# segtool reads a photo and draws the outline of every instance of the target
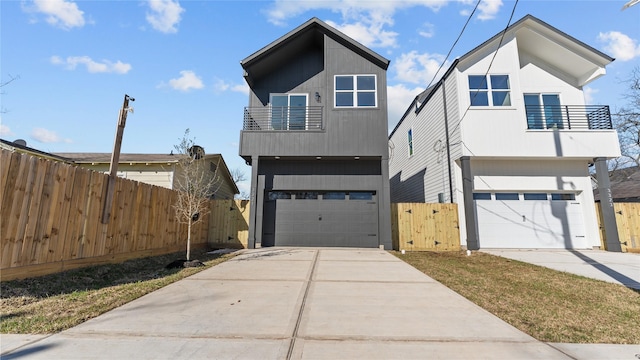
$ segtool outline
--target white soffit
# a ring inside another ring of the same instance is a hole
[[[523,27],[518,30],[516,35],[519,51],[532,54],[552,67],[558,69],[577,81],[577,86],[583,86],[600,76],[606,74],[605,65],[609,63],[608,59],[600,59],[588,49],[576,43],[556,34],[551,33],[546,29],[540,29],[544,34],[529,27]]]

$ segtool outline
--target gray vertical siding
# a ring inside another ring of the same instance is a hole
[[[248,159],[251,155],[270,156],[374,156],[387,157],[387,128],[386,71],[326,35],[324,41],[325,53],[314,51],[312,55],[307,55],[302,58],[283,65],[281,70],[262,79],[256,80],[250,96],[250,106],[268,106],[269,93],[309,93],[309,106],[323,106],[325,129],[320,132],[310,131],[294,132],[242,131],[241,136],[240,155]],[[333,88],[334,76],[340,74],[375,74],[377,79],[378,106],[373,108],[334,109]],[[316,102],[314,95],[317,90],[321,96],[321,102]],[[303,71],[306,67],[314,70]]]

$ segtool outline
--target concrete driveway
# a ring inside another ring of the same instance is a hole
[[[636,346],[578,346],[542,343],[519,331],[383,250],[270,248],[246,251],[233,259],[161,289],[69,330],[54,335],[31,337],[21,342],[9,335],[2,335],[2,359],[302,359],[599,359],[614,356],[631,359],[636,352]]]
[[[566,272],[575,274],[599,280],[621,284],[630,288],[640,289],[640,254],[630,253],[620,253],[597,250],[577,250],[515,249],[482,249],[483,252]]]

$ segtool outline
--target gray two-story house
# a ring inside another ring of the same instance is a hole
[[[245,111],[239,153],[251,167],[251,201],[249,227],[249,246],[377,247],[391,248],[387,124],[386,73],[389,61],[316,18],[313,18],[241,61],[245,79],[250,87],[249,104]]]

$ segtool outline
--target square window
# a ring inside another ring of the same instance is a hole
[[[497,91],[493,91],[492,93],[494,106],[511,106],[510,96],[510,92]]]
[[[555,201],[560,200],[568,201],[572,201],[576,199],[575,196],[575,194],[571,193],[559,193],[555,194],[552,194],[552,198],[551,199]]]
[[[354,90],[353,76],[337,76],[336,79],[336,90]]]
[[[473,193],[473,200],[491,200],[491,193]]]
[[[487,106],[489,105],[488,96],[488,92],[486,91],[472,91],[470,94],[471,105],[474,106]]]
[[[335,107],[377,107],[377,79],[375,75],[336,75],[335,78],[334,90],[335,96]]]
[[[524,200],[547,200],[547,194],[545,193],[525,193],[524,196]]]
[[[375,192],[350,192],[349,195],[349,199],[352,200],[362,200],[369,201],[373,200],[373,195],[374,197]]]
[[[494,89],[506,89],[506,90],[510,89],[509,83],[509,79],[508,75],[492,75],[490,76],[491,80],[491,88]]]
[[[375,77],[373,76],[358,76],[357,79],[357,84],[358,90],[375,90],[376,86],[375,81]]]
[[[328,192],[323,194],[323,199],[326,200],[345,200],[346,198],[346,193],[344,192]]]
[[[358,106],[361,107],[371,107],[375,106],[375,93],[373,92],[358,92],[357,96],[358,100]]]
[[[336,93],[336,106],[341,107],[353,107],[354,103],[353,102],[353,96],[351,92],[345,92],[343,93]]]
[[[482,75],[469,75],[468,77],[470,100],[471,106],[511,106],[509,75],[489,75],[489,77]]]
[[[469,75],[468,82],[469,80],[469,88],[472,89],[488,89],[486,79],[484,75]]]
[[[519,194],[517,193],[497,193],[495,194],[496,200],[519,200]]]

